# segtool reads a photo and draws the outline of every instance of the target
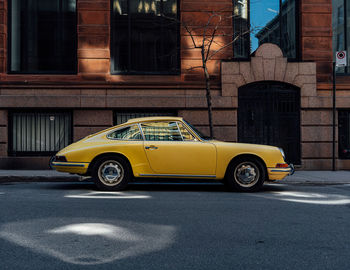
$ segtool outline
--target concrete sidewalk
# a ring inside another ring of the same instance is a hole
[[[68,173],[64,173],[58,172],[54,170],[0,170],[0,183],[9,182],[70,182],[81,181],[81,177],[77,175],[73,175]]]
[[[289,176],[282,180],[281,183],[284,182],[290,184],[308,184],[323,185],[321,184],[327,185],[346,184],[350,184],[350,171],[297,171],[291,176]]]
[[[82,181],[82,177],[76,175],[72,175],[67,173],[62,173],[52,170],[0,170],[0,183],[9,182],[71,182]],[[350,171],[296,171],[294,175],[286,177],[286,178],[278,183],[294,184],[317,185],[327,185],[346,184],[350,184]],[[206,182],[204,179],[202,182]]]

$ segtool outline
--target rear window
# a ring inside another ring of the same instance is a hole
[[[111,139],[122,140],[143,140],[143,139],[138,126],[136,125],[131,125],[133,126],[128,126],[117,130],[107,135],[107,138]]]

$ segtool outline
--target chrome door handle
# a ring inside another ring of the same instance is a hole
[[[150,146],[145,146],[145,149],[149,150],[147,149],[154,150],[158,149],[159,148],[153,145]]]

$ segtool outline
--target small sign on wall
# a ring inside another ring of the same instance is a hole
[[[336,54],[336,66],[338,67],[342,67],[347,66],[347,56],[346,51],[337,51]]]

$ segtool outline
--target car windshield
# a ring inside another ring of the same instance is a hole
[[[187,121],[184,120],[185,123],[198,135],[201,139],[206,140],[210,140],[210,137],[208,136],[206,136],[197,129]]]

